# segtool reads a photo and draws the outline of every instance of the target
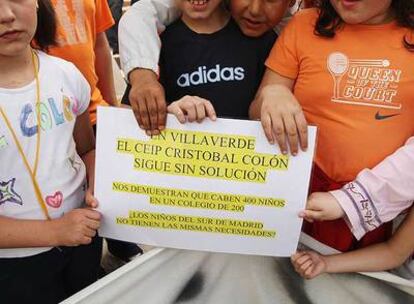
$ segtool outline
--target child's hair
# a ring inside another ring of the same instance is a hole
[[[54,8],[49,0],[38,0],[37,23],[37,28],[34,37],[35,42],[34,46],[42,50],[47,50],[48,47],[56,44],[56,18]]]
[[[315,25],[315,34],[324,37],[330,38],[334,37],[336,32],[341,26],[343,22],[329,0],[319,0],[315,3],[319,10],[319,15]],[[414,0],[393,0],[391,4],[391,8],[393,11],[398,25],[409,29],[414,30]],[[410,51],[414,51],[414,43],[411,43],[409,38],[404,37],[403,42],[404,46]]]

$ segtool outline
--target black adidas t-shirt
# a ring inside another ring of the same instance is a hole
[[[160,70],[160,81],[165,90],[167,102],[170,103],[186,95],[195,95],[211,101],[219,117],[227,117],[247,119],[249,106],[253,100],[265,70],[264,63],[277,37],[273,31],[269,32],[262,36],[257,38],[248,37],[243,34],[234,20],[230,19],[227,25],[222,29],[212,34],[198,34],[191,30],[183,21],[179,20],[169,26],[161,35],[162,45],[159,64]]]

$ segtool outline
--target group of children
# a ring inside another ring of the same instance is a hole
[[[175,5],[166,0],[140,0],[133,8],[151,5],[157,9],[173,10],[173,14],[130,10],[120,25],[120,52],[131,86],[127,95],[141,127],[151,134],[158,134],[165,126],[165,111],[172,113],[182,122],[221,116],[260,119],[269,142],[280,144],[282,152],[298,153],[298,146],[307,149],[306,123],[318,125],[318,142],[311,191],[306,210],[299,215],[308,220],[303,230],[327,245],[348,253],[327,257],[308,251],[297,253],[291,258],[296,270],[307,279],[325,272],[368,271],[394,268],[408,259],[414,250],[414,217],[412,211],[390,239],[391,227],[387,223],[409,208],[414,198],[414,177],[410,170],[414,159],[414,141],[408,139],[414,134],[412,92],[414,81],[414,44],[412,40],[414,0],[323,0],[313,3],[316,7],[298,12],[283,30],[270,52],[275,36],[271,29],[277,25],[295,0],[231,0],[228,8],[220,0],[176,0],[182,16],[161,35],[163,46],[160,51],[155,17],[177,17]],[[27,302],[56,303],[96,280],[101,248],[96,234],[100,221],[92,191],[94,182],[94,137],[88,111],[89,103],[104,98],[111,103],[114,99],[110,82],[96,76],[96,71],[79,71],[73,64],[45,53],[56,43],[54,10],[64,9],[67,17],[59,21],[67,27],[73,17],[59,0],[52,4],[47,0],[0,0],[0,250],[0,302]],[[84,24],[58,36],[58,46],[72,39],[90,41]],[[152,57],[161,52],[161,58],[136,57],[149,49]],[[130,20],[150,29],[141,31],[140,26],[131,27]],[[97,56],[78,49],[77,56]],[[156,77],[158,62],[163,90]],[[76,11],[80,2],[73,0],[71,9]],[[97,30],[101,32],[113,23],[109,21]],[[407,277],[414,276],[407,263]],[[107,65],[99,71],[104,75]],[[143,33],[148,37],[135,38]],[[154,5],[158,1],[168,5]]]
[[[368,248],[335,257],[324,257],[311,252],[299,253],[291,257],[296,269],[305,277],[312,277],[324,271],[335,272],[389,269],[406,262],[403,275],[412,280],[414,273],[409,257],[414,250],[414,239],[408,235],[413,217],[408,216],[404,223],[388,242],[393,229],[391,221],[412,206],[414,177],[409,169],[413,160],[413,143],[409,139],[413,134],[414,126],[411,122],[413,107],[411,89],[413,82],[412,66],[414,40],[412,39],[414,2],[393,0],[364,0],[358,1],[322,0],[318,1],[305,1],[306,6],[315,7],[298,12],[282,32],[266,61],[267,70],[249,110],[249,118],[261,120],[265,134],[271,143],[278,143],[283,153],[298,154],[298,146],[305,150],[307,146],[307,124],[318,125],[318,142],[307,209],[299,215],[305,218],[304,231],[325,244],[342,251],[350,251],[364,247]],[[237,104],[238,91],[228,96],[219,83],[183,82],[182,76],[197,70],[196,60],[204,62],[196,47],[190,57],[185,50],[190,41],[180,41],[180,48],[185,55],[178,62],[165,60],[162,55],[175,52],[163,44],[164,34],[158,35],[167,26],[166,37],[180,25],[192,30],[191,39],[202,39],[207,53],[217,49],[217,36],[225,26],[208,18],[200,19],[205,25],[201,30],[194,25],[194,20],[186,20],[190,10],[198,11],[197,2],[190,8],[183,7],[180,1],[158,0],[142,0],[121,20],[120,43],[121,61],[131,83],[128,98],[134,108],[140,126],[150,134],[155,134],[164,128],[164,107],[177,116],[187,115],[188,121],[201,120],[206,116],[214,118],[210,103],[216,108],[223,107],[222,102],[216,102],[221,92],[231,109],[218,115],[237,117],[244,104]],[[247,39],[261,36],[273,27],[278,33],[282,18],[293,1],[230,0],[231,16]],[[218,50],[205,69],[210,71],[225,58]],[[207,94],[202,90],[214,88],[216,97]],[[243,48],[234,48],[234,56],[243,52]],[[223,45],[230,49],[235,45],[233,41]],[[207,24],[211,25],[209,35],[205,32]],[[168,73],[174,68],[181,73]],[[157,81],[157,72],[164,88]],[[376,246],[368,246],[379,242],[386,242]],[[379,253],[384,259],[374,259]],[[182,10],[181,20],[175,21]],[[254,78],[262,76],[253,72]],[[235,85],[227,82],[225,86]]]

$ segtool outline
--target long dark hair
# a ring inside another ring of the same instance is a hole
[[[34,36],[35,46],[36,47],[42,50],[46,50],[50,46],[56,45],[56,18],[54,8],[49,0],[38,0],[37,23],[37,28]]]
[[[342,26],[343,22],[329,0],[319,0],[315,3],[319,10],[319,15],[315,25],[315,29],[314,30],[315,34],[324,37],[330,38],[334,37],[337,30]],[[399,26],[414,30],[414,0],[392,0],[391,7],[394,12],[396,21]],[[410,51],[414,51],[414,45],[406,35],[403,40],[404,47]]]

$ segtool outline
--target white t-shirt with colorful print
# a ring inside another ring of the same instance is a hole
[[[88,107],[90,99],[90,88],[86,80],[73,64],[58,58],[50,56],[42,52],[37,52],[39,60],[40,100],[41,123],[40,128],[41,135],[39,161],[36,177],[49,213],[51,218],[59,218],[66,212],[81,206],[84,200],[86,185],[86,171],[85,166],[77,153],[73,135],[76,117],[84,112]],[[32,181],[4,119],[0,115],[0,216],[18,219],[47,219],[44,214],[36,197]],[[30,165],[33,169],[36,151],[38,126],[35,108],[36,102],[36,82],[34,81],[24,87],[13,89],[0,88],[0,104],[7,116],[16,134]],[[0,249],[0,258],[31,256],[48,250],[51,248],[18,248],[14,249]]]

